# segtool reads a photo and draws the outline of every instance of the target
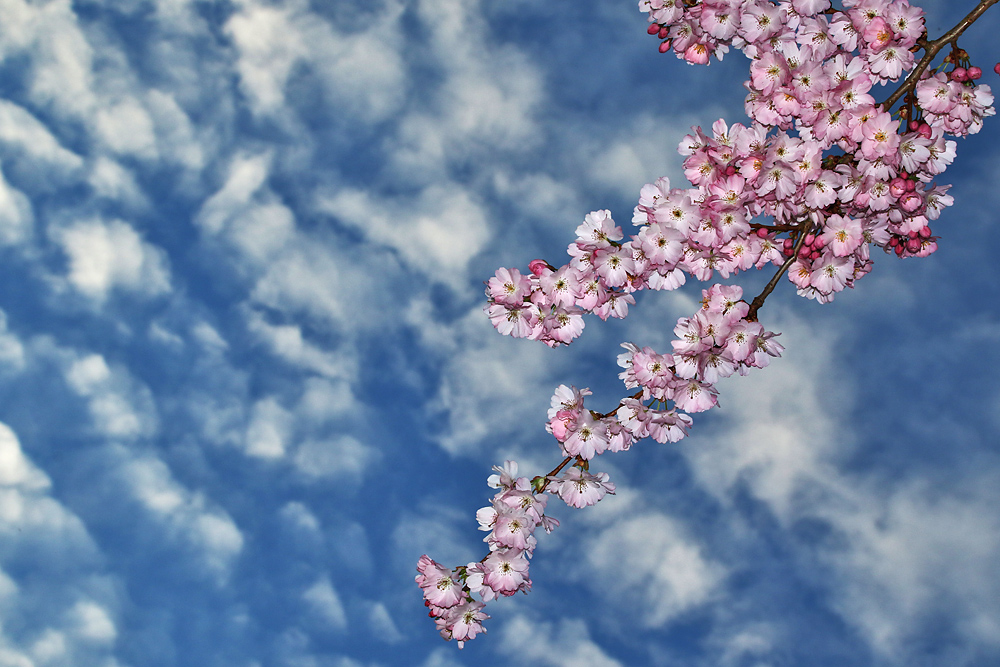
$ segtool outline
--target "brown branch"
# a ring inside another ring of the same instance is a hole
[[[904,95],[913,91],[922,74],[931,63],[939,51],[947,45],[952,43],[990,7],[1000,1],[1000,0],[981,0],[976,8],[950,30],[939,38],[931,42],[922,39],[918,40],[917,45],[926,50],[925,54],[904,81],[902,85],[882,104],[883,110],[888,111]]]
[[[779,280],[787,271],[790,266],[798,257],[799,252],[804,243],[805,239],[812,227],[812,220],[807,218],[790,255],[771,279],[760,294],[755,297],[751,303],[748,313],[745,319],[748,321],[757,321],[756,313],[762,307],[767,297],[775,288]]]

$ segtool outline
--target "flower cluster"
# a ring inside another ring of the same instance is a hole
[[[670,354],[626,342],[618,360],[626,388],[639,390],[602,415],[583,406],[589,390],[560,385],[552,398],[546,428],[557,441],[564,459],[548,476],[518,477],[516,463],[509,461],[489,479],[498,494],[476,514],[491,552],[483,560],[449,570],[422,556],[417,581],[443,637],[464,642],[482,632],[483,604],[531,587],[527,566],[536,544],[535,528],[550,530],[558,523],[544,514],[547,491],[576,509],[592,505],[616,489],[605,473],[590,473],[590,462],[601,453],[625,451],[642,438],[675,443],[688,435],[693,415],[718,405],[717,380],[765,366],[784,349],[757,320],[757,310],[784,273],[801,295],[825,303],[872,270],[871,247],[899,257],[925,257],[938,248],[930,226],[953,201],[946,186],[932,182],[955,158],[956,143],[944,137],[974,135],[994,112],[992,92],[955,41],[973,17],[933,44],[926,39],[922,11],[905,0],[844,0],[839,10],[828,0],[640,0],[663,52],[671,50],[690,64],[704,64],[736,47],[751,59],[745,107],[750,125],[718,120],[707,134],[698,126],[678,146],[690,188],[673,188],[665,177],[643,187],[631,221],[638,231],[627,239],[607,209],[588,213],[568,248],[569,262],[557,267],[536,258],[524,275],[516,268],[500,268],[487,283],[485,311],[500,334],[540,341],[552,347],[569,344],[584,331],[584,315],[625,318],[638,290],[676,290],[691,276],[701,282],[775,264],[781,268],[762,293],[748,304],[740,287],[716,284],[703,292],[702,307],[691,317],[678,320]],[[918,49],[928,52],[896,92],[879,104],[871,94],[875,85],[895,81],[913,67]],[[925,69],[945,43],[953,45],[938,72]]]
[[[449,570],[424,554],[419,561],[416,582],[423,592],[425,603],[443,638],[447,640],[456,639],[460,648],[483,631],[482,621],[490,617],[483,611],[486,603],[503,596],[510,596],[519,591],[526,593],[530,590],[529,562],[537,542],[533,532],[540,526],[548,533],[558,525],[557,520],[544,514],[547,497],[540,492],[552,481],[550,491],[575,502],[580,498],[592,499],[594,493],[590,488],[597,478],[575,468],[559,477],[529,479],[517,476],[518,467],[516,461],[506,461],[503,467],[493,466],[496,474],[489,476],[488,485],[498,490],[489,506],[479,510],[476,515],[481,530],[489,532],[483,540],[489,544],[490,553],[480,561]],[[600,496],[615,490],[605,477],[597,484],[601,487]]]

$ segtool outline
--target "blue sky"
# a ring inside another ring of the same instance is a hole
[[[563,527],[541,539],[532,565],[534,592],[490,605],[489,633],[459,650],[437,637],[412,578],[421,553],[453,566],[484,555],[474,511],[488,502],[490,466],[515,457],[529,474],[544,474],[560,457],[543,425],[551,391],[562,382],[594,390],[594,407],[615,405],[622,392],[615,361],[621,340],[668,350],[675,318],[692,313],[701,286],[641,296],[627,321],[590,323],[581,340],[559,351],[497,335],[482,312],[483,284],[498,266],[525,266],[536,256],[558,263],[587,211],[606,208],[626,227],[641,186],[664,174],[683,183],[676,146],[691,125],[741,121],[747,63],[740,53],[701,69],[659,54],[634,1],[448,0],[0,0],[0,666],[375,666],[543,665],[560,666],[996,665],[1000,657],[1000,328],[995,236],[1000,208],[1000,123],[988,118],[982,133],[960,142],[956,163],[943,175],[957,201],[935,225],[941,250],[925,260],[878,256],[873,273],[826,307],[800,298],[784,283],[760,313],[764,326],[781,332],[786,355],[764,370],[720,384],[722,409],[696,418],[691,437],[677,445],[645,444],[598,461],[619,491],[585,512],[551,504]],[[1000,9],[993,8],[961,41],[995,89]],[[931,35],[939,34],[975,2],[925,2]],[[750,274],[742,283],[752,292],[767,278]]]

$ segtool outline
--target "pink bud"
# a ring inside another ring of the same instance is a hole
[[[811,252],[808,246],[803,245],[800,249],[798,255],[802,258],[808,258]]]
[[[911,180],[906,180],[905,183],[906,190],[909,192],[914,192],[916,189],[916,184],[915,182]]]
[[[659,45],[658,49],[659,53],[666,53],[671,47],[671,40],[666,40]]]
[[[783,242],[783,249],[788,250],[792,249],[794,244],[792,240],[790,239],[785,239]]]
[[[900,207],[907,212],[914,212],[921,208],[923,204],[922,198],[914,192],[908,192],[902,196],[899,200]]]
[[[895,236],[894,236],[890,238],[889,245],[891,247],[896,247],[899,243],[899,238]]]
[[[910,130],[913,131],[917,131],[919,127],[920,123],[919,122],[915,120],[911,120],[908,125]]]
[[[968,80],[968,75],[966,69],[961,67],[957,67],[951,71],[950,76],[951,80],[958,82],[963,82]]]
[[[819,258],[821,254],[819,251],[812,251],[809,255],[810,260],[815,260]]]
[[[540,276],[548,270],[551,270],[546,261],[538,258],[529,262],[529,269],[535,276]]]
[[[896,245],[894,250],[897,255],[898,256],[902,256],[902,255],[904,251],[904,247],[901,243],[900,245]]]
[[[994,72],[1000,75],[1000,62],[998,62],[994,67]]]
[[[906,249],[912,252],[916,252],[920,249],[921,245],[921,241],[918,239],[910,239],[906,244]]]
[[[812,245],[813,249],[820,250],[825,246],[825,240],[821,237],[817,237]]]
[[[925,123],[921,123],[920,127],[918,129],[918,133],[926,139],[930,139],[932,135],[931,129],[929,125]]]
[[[651,35],[660,32],[661,28],[658,24],[652,23],[647,29],[647,33]]]
[[[811,234],[807,234],[804,243],[805,246],[811,246],[814,242],[816,237],[815,234],[809,233]]]
[[[924,226],[919,232],[919,236],[922,238],[929,238],[931,235],[931,231],[929,227],[928,226]]]
[[[890,182],[889,189],[892,196],[897,199],[905,193],[907,189],[906,186],[907,181],[903,178],[897,177]]]
[[[982,74],[982,70],[978,67],[975,66],[968,68],[967,73],[969,80],[978,80]]]
[[[762,238],[762,239],[767,237],[768,235],[768,231],[765,227],[761,227],[756,230],[757,237]]]
[[[668,36],[669,32],[669,28],[666,26],[662,26],[658,31],[658,39],[664,39]]]

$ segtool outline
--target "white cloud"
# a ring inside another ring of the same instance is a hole
[[[294,529],[310,535],[317,535],[320,533],[321,525],[314,513],[310,511],[308,507],[302,503],[297,501],[292,501],[285,504],[279,513],[282,519],[286,522]]]
[[[113,591],[116,584],[106,576],[103,558],[80,518],[51,496],[51,480],[24,453],[14,432],[4,424],[0,424],[0,563],[31,563],[29,570],[18,564],[13,576],[0,569],[0,663],[5,666],[51,664],[51,660],[65,659],[60,664],[105,664],[118,632],[113,619],[117,600]],[[17,628],[16,636],[4,635],[9,628]]]
[[[206,148],[202,144],[203,136],[199,136],[189,116],[178,103],[174,94],[158,90],[150,90],[146,97],[146,105],[156,130],[157,152],[165,158],[190,170],[199,171],[204,167],[206,160]]]
[[[27,241],[31,234],[34,218],[31,202],[23,193],[10,185],[1,171],[0,173],[0,245],[13,245]]]
[[[366,445],[350,435],[342,435],[333,439],[327,440],[308,439],[297,448],[293,460],[299,472],[308,479],[328,479],[359,483],[369,469],[381,459],[379,451],[372,446]]]
[[[113,290],[118,289],[133,293],[153,296],[170,291],[170,276],[165,254],[162,250],[144,241],[132,227],[120,220],[104,221],[93,219],[50,232],[69,258],[68,281],[77,291],[98,302],[105,301]]]
[[[27,110],[7,100],[0,100],[0,141],[5,147],[27,155],[32,159],[44,163],[48,168],[68,172],[75,171],[83,166],[82,158],[62,146],[59,141],[44,124],[37,119]]]
[[[553,667],[621,667],[622,663],[607,654],[591,638],[586,623],[579,619],[561,619],[554,623],[531,619],[523,615],[515,615],[500,628],[497,650],[519,663]]]
[[[418,16],[429,35],[429,45],[444,76],[443,82],[434,91],[426,108],[416,105],[399,122],[397,135],[386,142],[393,173],[425,184],[443,180],[448,165],[468,160],[472,155],[487,155],[496,150],[520,152],[537,144],[540,134],[533,115],[543,98],[542,78],[535,67],[515,49],[493,45],[477,2],[461,2],[453,0],[422,0],[417,7]]]
[[[284,253],[269,264],[265,272],[257,282],[251,295],[254,302],[285,312],[303,312],[329,324],[343,324],[349,315],[354,329],[369,315],[353,307],[357,299],[368,297],[367,290],[363,292],[353,290],[353,268],[340,261],[335,252],[319,243],[310,243],[303,238],[293,250]]]
[[[324,576],[303,593],[302,598],[316,617],[324,624],[338,630],[344,630],[347,625],[347,618],[344,608],[336,591],[331,584],[329,577]]]
[[[293,25],[292,19],[296,8],[302,6],[301,2],[290,3],[291,7],[279,8],[259,5],[247,0],[242,0],[243,10],[233,15],[227,22],[224,31],[234,41],[239,51],[237,66],[240,76],[241,87],[253,110],[260,114],[272,113],[283,108],[285,103],[284,88],[294,67],[307,53],[301,34]]]
[[[77,635],[86,640],[96,643],[111,643],[117,638],[117,628],[108,613],[101,605],[89,600],[80,600],[71,611],[72,620],[75,626]]]
[[[239,154],[234,157],[229,166],[225,183],[222,188],[213,195],[205,202],[196,216],[195,221],[210,234],[218,234],[223,231],[227,224],[241,213],[245,207],[262,187],[268,178],[271,158],[268,154]]]
[[[155,519],[160,537],[190,553],[205,573],[219,583],[225,582],[244,545],[243,535],[231,517],[222,509],[214,506],[202,493],[189,490],[175,480],[169,468],[159,459],[151,455],[134,453],[117,446],[111,446],[109,450],[119,462],[114,476],[122,482],[127,490]]]
[[[316,345],[305,340],[300,326],[292,324],[284,325],[271,325],[259,314],[251,311],[248,315],[248,327],[259,339],[266,343],[273,353],[290,364],[332,379],[353,377],[356,373],[357,360],[342,352],[327,352]]]
[[[439,349],[443,362],[441,386],[430,408],[447,414],[447,427],[438,437],[439,444],[451,454],[470,454],[490,441],[509,441],[530,433],[543,437],[543,419],[556,383],[551,382],[558,369],[549,349],[538,343],[499,336],[489,324],[479,307],[474,307],[465,317],[450,328],[443,327],[418,308],[412,309],[407,318],[425,332],[427,347]],[[528,415],[538,415],[538,422],[532,422]]]
[[[930,482],[911,482],[885,496],[871,491],[870,501],[853,513],[818,510],[849,536],[850,550],[828,554],[829,560],[844,582],[834,596],[837,606],[881,654],[898,658],[916,657],[920,649],[913,646],[926,625],[941,626],[936,614],[947,613],[950,632],[957,632],[966,642],[1000,648],[1000,585],[993,574],[1000,565],[1000,521],[994,512],[1000,497],[1000,484],[993,473],[963,479],[962,490],[954,491],[931,487]]]
[[[703,434],[682,449],[692,462],[695,472],[702,484],[721,500],[728,502],[729,493],[740,481],[747,481],[756,496],[767,502],[781,519],[788,521],[800,507],[795,502],[803,487],[821,481],[824,487],[833,482],[836,474],[831,459],[836,453],[844,455],[852,445],[849,433],[835,428],[831,415],[847,409],[847,400],[833,370],[830,355],[835,343],[833,332],[820,333],[799,322],[781,318],[774,327],[782,333],[780,340],[786,347],[785,355],[764,369],[755,369],[747,377],[737,376],[720,383],[720,417],[726,421],[729,430],[717,436]]]
[[[320,424],[327,423],[349,414],[360,414],[361,406],[353,394],[349,385],[346,381],[335,381],[319,378],[308,378],[304,383],[304,389],[297,408],[297,413],[312,423]]]
[[[135,209],[145,208],[147,202],[131,171],[112,159],[102,156],[96,159],[91,167],[88,177],[88,182],[98,197],[114,201],[120,201]]]
[[[4,488],[16,488],[26,491],[39,491],[48,489],[51,485],[47,475],[31,463],[24,455],[19,442],[13,431],[5,424],[0,423],[0,485]]]
[[[290,441],[292,429],[292,415],[279,404],[272,396],[258,401],[253,406],[250,423],[247,428],[246,441],[246,453],[250,456],[268,459],[280,458],[284,455]]]
[[[6,313],[0,309],[0,365],[4,366],[14,371],[19,371],[23,369],[26,363],[24,346],[16,335],[8,330],[8,319]]]
[[[5,26],[4,36],[18,35],[11,41],[21,48],[31,48],[34,52],[33,76],[30,83],[30,94],[35,102],[44,106],[51,105],[59,113],[77,117],[86,117],[89,112],[98,106],[93,87],[94,81],[93,68],[94,51],[79,26],[70,2],[27,3],[21,0],[4,3],[5,10],[0,15],[0,24]]]
[[[147,387],[141,386],[122,368],[110,369],[102,355],[92,354],[71,361],[66,370],[66,380],[72,390],[86,399],[94,425],[100,433],[112,438],[133,439],[154,434],[157,427],[157,418],[151,395]]]
[[[596,592],[604,594],[609,605],[619,605],[641,625],[650,628],[662,627],[680,615],[703,604],[716,594],[725,575],[725,568],[707,558],[676,521],[661,513],[647,512],[617,520],[594,535],[583,548],[588,565],[586,578]]]
[[[149,113],[139,100],[127,98],[110,105],[103,105],[97,112],[94,121],[97,135],[114,153],[125,155],[130,155],[146,159],[155,159],[158,155],[156,147],[156,136],[153,121]]]
[[[431,186],[423,191],[416,201],[378,199],[364,191],[347,189],[319,199],[320,209],[362,232],[374,242],[393,249],[401,255],[409,265],[421,271],[432,281],[464,287],[465,273],[469,261],[483,250],[491,237],[483,208],[474,195],[460,186],[449,184]]]
[[[318,14],[307,11],[306,2],[291,2],[279,8],[247,0],[241,0],[242,9],[227,21],[224,30],[236,45],[239,55],[236,65],[240,75],[240,86],[257,115],[281,116],[287,112],[286,87],[291,77],[301,68],[316,73],[332,106],[371,123],[385,119],[401,105],[406,89],[405,68],[392,35],[402,13],[403,4],[394,2],[378,13],[378,19],[365,31],[339,31]]]
[[[373,636],[382,641],[389,643],[396,643],[402,640],[403,638],[385,605],[379,602],[371,604],[369,608],[368,615],[369,628]]]

